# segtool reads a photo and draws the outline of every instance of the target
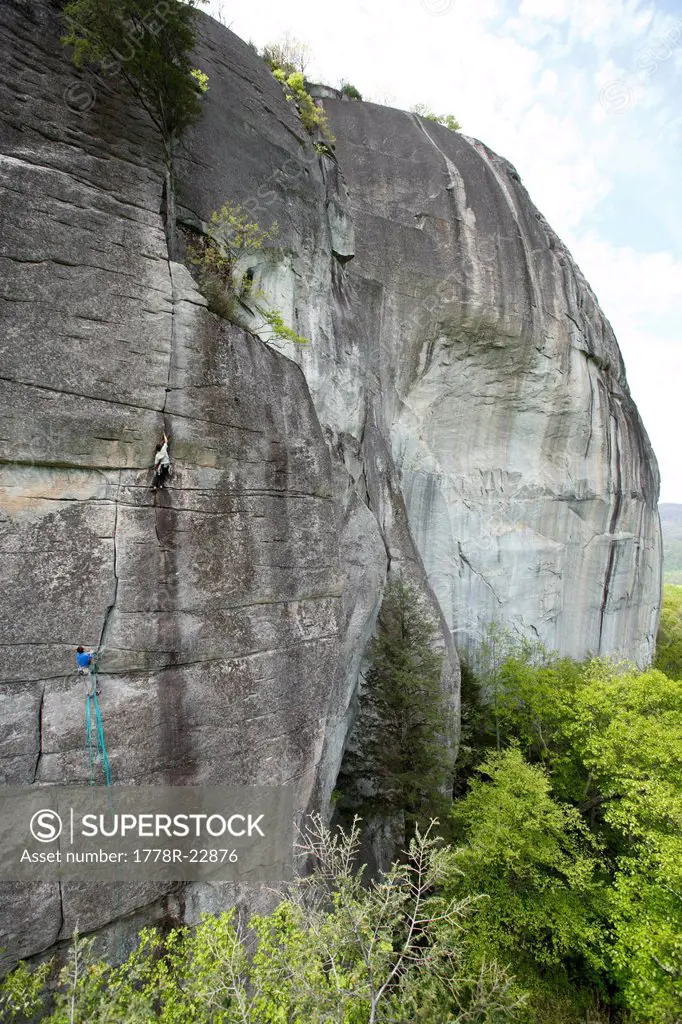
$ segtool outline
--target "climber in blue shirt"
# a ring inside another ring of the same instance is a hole
[[[101,695],[101,690],[97,683],[96,672],[96,656],[95,652],[88,652],[80,645],[76,651],[76,660],[78,667],[78,674],[82,676],[86,677],[86,687],[88,696]]]

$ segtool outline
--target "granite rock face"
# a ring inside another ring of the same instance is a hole
[[[644,667],[652,657],[658,619],[661,555],[656,461],[629,392],[617,341],[595,298],[566,249],[531,202],[512,167],[481,144],[412,115],[366,103],[325,102],[337,140],[337,153],[352,199],[357,256],[349,266],[345,338],[353,339],[347,363],[356,368],[343,400],[322,412],[332,421],[340,405],[345,414],[336,427],[358,436],[368,406],[389,443],[411,527],[431,584],[461,652],[473,657],[491,621],[578,659],[590,652],[629,657]],[[323,389],[338,353],[318,340],[302,361],[313,396]]]
[[[245,202],[263,224],[279,221],[282,247],[254,269],[260,287],[314,343],[292,354],[303,368],[320,421],[331,432],[352,476],[362,483],[368,459],[366,426],[373,423],[388,447],[412,535],[456,645],[472,658],[491,622],[499,622],[566,655],[611,654],[649,663],[657,629],[662,558],[657,503],[659,483],[657,463],[630,393],[616,339],[593,294],[567,250],[532,203],[513,167],[480,143],[404,111],[334,98],[334,90],[319,89],[335,138],[336,172],[329,174],[330,158],[315,156],[250,49],[215,26],[207,28],[202,54],[214,87],[190,149],[211,156],[199,169],[188,163],[182,195],[191,222],[206,221],[217,196]],[[229,118],[234,145],[219,147],[220,128]],[[354,228],[339,244],[340,223]],[[256,82],[261,106],[248,102]],[[278,116],[264,119],[271,102]]]
[[[184,140],[178,168],[178,210],[183,231],[203,231],[212,211],[228,201],[241,202],[262,225],[280,224],[275,246],[249,262],[255,289],[312,343],[303,349],[268,338],[254,312],[251,334],[214,317],[184,266],[169,261],[160,212],[162,173],[155,133],[117,80],[75,74],[60,46],[57,8],[44,0],[9,0],[0,7],[0,542],[4,580],[0,598],[0,774],[5,785],[87,782],[81,686],[70,670],[77,643],[102,647],[103,718],[115,783],[294,783],[298,809],[328,803],[346,741],[358,679],[389,571],[400,572],[431,599],[447,656],[442,686],[456,720],[459,685],[457,648],[472,653],[488,623],[501,620],[567,654],[619,653],[647,663],[656,629],[660,584],[657,466],[629,392],[614,335],[569,255],[534,208],[510,166],[480,145],[400,111],[331,99],[325,103],[337,141],[335,152],[318,153],[266,67],[247,45],[205,17],[197,63],[211,78],[202,121]],[[201,886],[124,886],[117,894],[75,884],[0,887],[0,944],[14,957],[39,953],[78,929],[126,939],[146,920],[185,920],[250,894]],[[171,435],[175,472],[168,490],[153,501],[148,486],[155,442],[164,429]]]

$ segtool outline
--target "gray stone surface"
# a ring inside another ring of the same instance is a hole
[[[0,776],[7,783],[40,784],[88,782],[82,681],[72,672],[75,645],[101,645],[101,706],[114,783],[295,783],[299,810],[308,806],[317,784],[328,705],[340,652],[341,576],[330,456],[301,372],[295,363],[209,313],[186,268],[169,264],[159,212],[161,181],[153,136],[130,102],[100,89],[93,110],[81,116],[64,107],[61,97],[74,75],[58,43],[58,25],[48,4],[2,5],[2,122],[0,255],[2,259],[0,534],[3,574],[0,616]],[[32,887],[0,886],[2,943],[13,956],[37,953],[78,929],[89,932],[146,907],[154,920],[166,887],[69,885]],[[170,434],[175,471],[170,487],[153,499],[148,487],[155,442],[164,428]]]
[[[617,653],[648,661],[658,614],[660,571],[656,464],[629,392],[614,335],[571,258],[534,208],[510,166],[477,143],[399,111],[331,99],[325,102],[337,140],[335,155],[318,155],[279,86],[250,48],[206,18],[197,62],[211,78],[202,121],[184,140],[179,169],[180,221],[199,229],[224,201],[241,201],[260,224],[281,226],[275,246],[251,261],[256,287],[311,344],[301,348],[263,336],[260,340],[213,317],[184,267],[169,263],[160,214],[162,177],[155,134],[117,81],[95,82],[96,102],[85,114],[71,109],[78,79],[59,45],[55,8],[45,0],[9,0],[0,7],[0,383],[0,781],[22,784],[86,781],[82,685],[71,672],[75,644],[102,645],[102,710],[115,783],[295,782],[298,808],[325,806],[337,777],[360,670],[389,571],[401,572],[428,596],[443,625],[444,689],[456,720],[459,672],[455,644],[472,650],[489,621],[502,620],[568,654]],[[250,899],[227,888],[124,886],[102,890],[72,885],[0,888],[0,942],[13,956],[39,954],[73,930],[99,930],[110,953],[147,920],[194,920],[199,910]],[[164,428],[171,436],[176,475],[154,504],[148,490],[154,443]]]
[[[582,657],[589,652],[629,657],[644,667],[652,656],[658,618],[661,552],[657,505],[659,481],[654,455],[630,395],[616,339],[594,296],[563,245],[532,204],[513,168],[481,144],[410,114],[369,104],[328,101],[326,107],[337,142],[337,155],[350,191],[356,228],[356,257],[348,267],[349,313],[344,327],[361,370],[355,373],[344,408],[355,411],[364,393],[395,460],[410,526],[432,586],[460,648],[473,655],[489,623],[499,621],[565,655]],[[318,343],[310,351],[317,364],[305,366],[313,396],[327,373],[328,351]]]

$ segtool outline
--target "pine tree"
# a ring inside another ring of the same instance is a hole
[[[444,794],[452,776],[452,758],[449,749],[450,713],[440,684],[445,656],[437,649],[438,626],[420,594],[401,579],[394,579],[387,586],[379,617],[377,633],[370,649],[370,665],[359,699],[360,710],[343,769],[350,802],[361,816],[394,819],[399,815],[404,815],[406,846],[414,835],[415,828],[442,814],[448,808]]]
[[[165,171],[164,192],[164,218],[170,258],[177,258],[174,162],[178,141],[185,129],[198,121],[201,111],[200,96],[207,88],[207,77],[192,66],[190,55],[195,46],[197,4],[206,0],[162,0],[153,7],[148,0],[69,0],[62,13],[68,30],[62,39],[63,44],[73,48],[73,60],[77,68],[89,63],[107,76],[116,76],[125,81],[157,129],[163,146]]]

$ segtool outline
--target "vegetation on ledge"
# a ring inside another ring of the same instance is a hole
[[[299,344],[308,344],[308,340],[286,325],[281,311],[267,308],[264,295],[253,290],[252,268],[243,266],[246,260],[268,246],[278,237],[279,227],[276,221],[267,229],[250,220],[247,212],[238,204],[228,202],[212,214],[207,234],[198,237],[187,245],[187,258],[194,271],[200,288],[207,301],[209,310],[232,323],[259,334],[265,334],[266,339],[274,338]]]

